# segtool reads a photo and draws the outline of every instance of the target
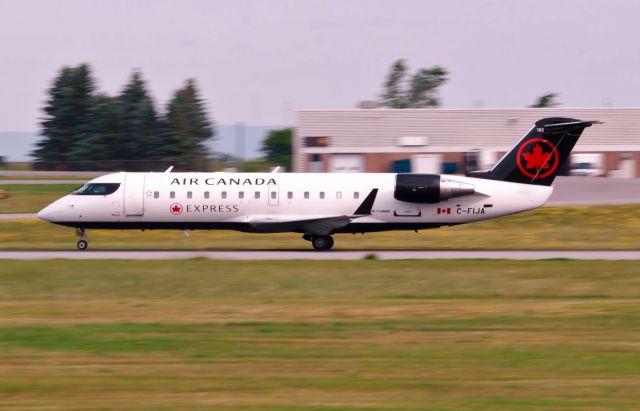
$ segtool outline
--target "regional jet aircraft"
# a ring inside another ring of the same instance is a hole
[[[334,243],[332,235],[339,233],[360,233],[391,230],[418,230],[463,224],[516,213],[542,206],[549,198],[553,189],[551,185],[584,130],[596,122],[562,118],[546,118],[538,121],[512,149],[490,170],[463,175],[416,174],[239,173],[184,173],[180,172],[148,173],[121,172],[98,177],[43,209],[38,215],[41,219],[57,224],[75,228],[79,239],[77,249],[84,250],[88,247],[86,229],[167,229],[192,230],[229,229],[257,233],[293,232],[301,234],[317,250],[330,250]]]

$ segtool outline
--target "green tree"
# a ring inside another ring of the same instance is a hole
[[[199,96],[196,84],[193,79],[189,79],[183,88],[176,91],[168,106],[164,120],[164,135],[161,147],[163,156],[171,159],[175,165],[192,169],[201,169],[206,167],[206,161],[208,154],[207,142],[215,136],[213,123],[209,120],[204,102]]]
[[[380,104],[382,106],[392,108],[413,108],[436,107],[440,105],[440,101],[438,97],[438,91],[440,87],[448,81],[448,71],[444,68],[440,66],[419,69],[411,78],[409,82],[407,79],[408,67],[403,59],[396,61],[392,66],[390,72],[384,85],[384,91],[381,97]]]
[[[117,155],[115,159],[123,161],[123,169],[136,169],[149,167],[142,160],[157,160],[159,155],[158,149],[161,144],[161,129],[158,117],[152,100],[147,90],[146,85],[140,72],[134,71],[128,83],[118,97],[119,109],[121,113],[120,131],[117,135],[117,139],[112,143],[117,145],[116,149]]]
[[[114,164],[114,159],[119,159],[122,155],[120,144],[122,140],[122,112],[119,99],[107,95],[101,94],[93,97],[91,107],[90,116],[91,116],[89,137],[83,141],[79,142],[72,148],[78,155],[90,161],[86,163],[81,163],[81,168],[89,170],[110,170],[115,168],[119,168],[119,164]]]
[[[557,100],[559,94],[550,92],[539,97],[534,104],[529,107],[534,108],[538,108],[555,107],[561,105]]]
[[[447,71],[443,68],[435,65],[434,67],[422,69],[415,73],[411,81],[411,86],[408,94],[407,103],[408,107],[414,108],[435,107],[440,106],[440,101],[436,94],[438,90],[447,80]]]
[[[292,146],[293,128],[283,128],[285,129],[272,130],[269,132],[262,144],[261,150],[269,161],[278,165],[286,166],[287,170],[291,170],[292,154]]]
[[[167,107],[166,115],[160,120],[140,71],[134,71],[120,94],[116,97],[96,93],[89,66],[85,64],[77,67],[63,67],[48,91],[48,97],[43,109],[45,116],[41,124],[43,137],[32,154],[36,160],[36,165],[41,168],[110,170],[114,169],[137,170],[157,169],[168,164],[194,168],[197,161],[200,166],[206,163],[208,153],[206,143],[214,134],[212,123],[208,120],[204,103],[200,98],[194,80],[188,80],[185,86],[177,91]]]
[[[392,67],[386,82],[385,85],[385,90],[382,97],[381,105],[392,108],[404,108],[405,100],[405,87],[407,68],[405,60],[401,59],[395,62]]]
[[[38,167],[73,168],[87,159],[84,152],[70,149],[90,139],[91,129],[94,82],[88,65],[83,64],[76,67],[63,67],[53,82],[53,86],[47,91],[48,97],[43,110],[45,115],[41,123],[41,133],[43,137],[37,144],[36,148],[32,154]]]

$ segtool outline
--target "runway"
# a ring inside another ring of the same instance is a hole
[[[35,219],[37,218],[37,214],[28,214],[22,213],[24,214],[0,214],[0,220],[8,221],[15,220],[26,220]]]
[[[0,180],[0,185],[37,185],[60,184],[80,186],[84,184],[86,180],[75,180],[59,179],[37,180],[15,180],[8,179],[4,180]]]
[[[0,259],[31,260],[63,259],[84,260],[169,260],[199,258],[205,258],[215,260],[360,260],[368,257],[383,260],[402,260],[413,259],[424,260],[447,259],[493,259],[526,260],[561,259],[584,260],[640,260],[640,250],[478,250],[446,250],[442,251],[426,250],[338,250],[319,252],[311,250],[256,250],[219,250],[214,251],[164,250],[115,250],[79,251],[75,250],[65,251],[56,250],[42,251],[24,251],[0,251]]]

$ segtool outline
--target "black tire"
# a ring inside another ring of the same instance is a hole
[[[88,247],[88,242],[85,240],[80,240],[77,242],[77,246],[78,250],[83,251],[87,249]]]
[[[328,250],[332,249],[332,248],[334,244],[334,238],[333,240],[332,236],[327,236],[328,241],[328,245],[326,249]]]
[[[314,249],[318,251],[323,251],[331,249],[333,245],[333,240],[331,236],[315,236],[311,241]]]

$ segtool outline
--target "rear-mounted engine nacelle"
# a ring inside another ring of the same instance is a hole
[[[416,203],[438,203],[456,197],[473,194],[475,193],[474,185],[453,181],[443,178],[439,175],[427,174],[397,174],[394,194],[394,198],[400,201]]]

